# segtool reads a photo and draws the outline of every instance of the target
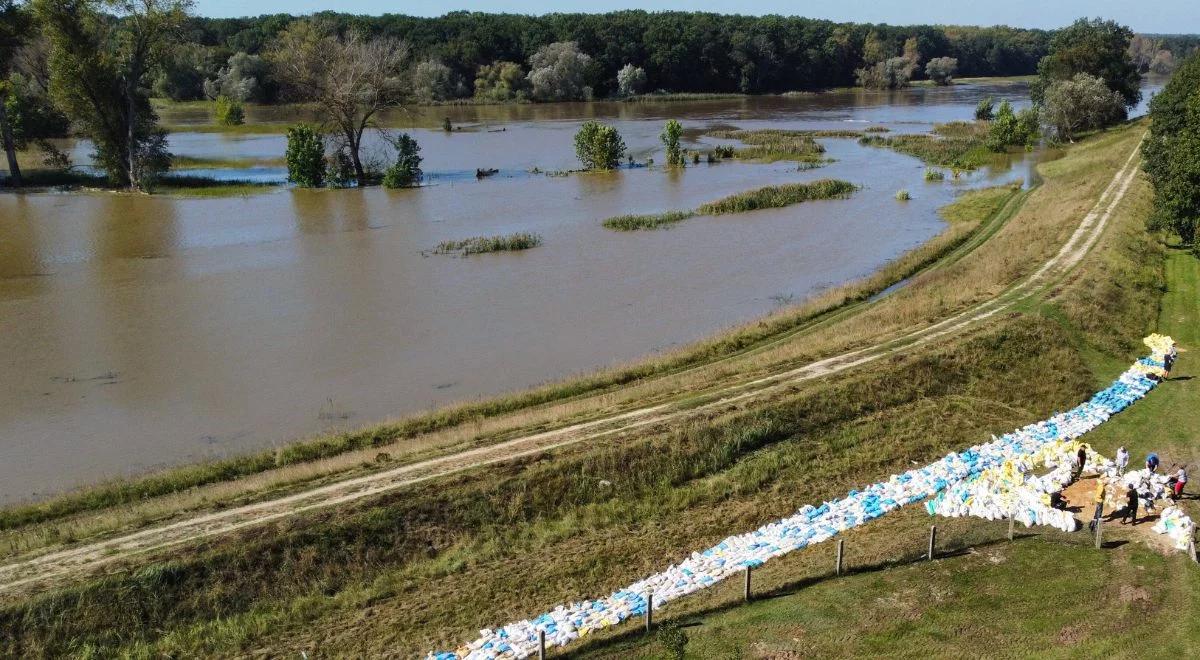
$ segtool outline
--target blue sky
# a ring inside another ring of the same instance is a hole
[[[195,0],[195,11],[202,15],[223,17],[278,13],[304,14],[327,9],[364,14],[396,13],[427,16],[434,16],[455,10],[538,14],[550,12],[601,12],[615,9],[638,8],[649,10],[701,10],[728,13],[778,14],[797,15],[841,21],[889,23],[893,24],[938,23],[984,25],[1004,24],[1022,27],[1054,28],[1062,26],[1081,16],[1099,16],[1115,19],[1140,32],[1167,33],[1200,33],[1200,0],[1157,0],[1136,2],[1128,0],[793,0],[719,0],[704,2],[677,0],[644,0],[637,2],[626,0],[411,0],[407,2],[376,0]]]

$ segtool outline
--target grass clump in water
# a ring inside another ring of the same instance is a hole
[[[944,180],[945,174],[940,170],[931,168],[927,168],[924,173],[924,180],[932,182]]]
[[[540,235],[526,232],[519,232],[514,234],[485,237],[476,237],[460,240],[440,242],[434,249],[434,253],[441,254],[448,254],[457,253],[467,255],[506,251],[517,251],[533,248],[541,245],[542,239]]]
[[[829,179],[823,179],[809,183],[799,183],[765,187],[750,191],[735,194],[703,205],[697,209],[697,214],[714,215],[742,212],[768,208],[777,208],[807,201],[841,198],[846,198],[856,190],[856,186],[848,181]]]
[[[706,135],[720,139],[732,139],[740,141],[750,146],[734,150],[734,154],[738,159],[758,160],[770,162],[786,160],[821,163],[827,161],[821,156],[825,151],[824,147],[813,139],[818,133],[811,131],[795,131],[779,129],[764,129],[760,130],[719,130],[710,132]],[[852,135],[824,135],[828,137],[854,137],[860,134],[854,131]]]
[[[903,189],[898,191],[895,195],[895,199],[899,201],[908,201],[912,199],[911,194],[906,190]]]
[[[967,170],[973,170],[991,161],[993,156],[986,147],[987,125],[982,122],[953,122],[936,126],[933,134],[917,134],[890,136],[871,135],[860,137],[859,144],[887,148],[918,158],[926,163],[937,167]]]
[[[657,228],[662,226],[674,224],[695,216],[695,211],[669,211],[664,213],[652,214],[631,214],[613,217],[603,221],[603,227],[620,231],[632,231]]]

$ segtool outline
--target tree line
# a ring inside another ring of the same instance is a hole
[[[923,76],[947,85],[953,76],[1039,72],[1034,101],[1069,111],[1047,114],[1062,139],[1121,118],[1139,96],[1133,32],[1110,21],[1084,20],[1057,32],[1006,28],[858,25],[799,18],[730,16],[702,13],[624,11],[601,15],[555,14],[539,17],[458,12],[437,18],[394,16],[368,17],[326,13],[303,18],[280,15],[241,19],[206,19],[190,15],[190,0],[0,0],[0,81],[0,124],[13,182],[21,180],[14,152],[35,141],[60,166],[63,158],[46,139],[69,129],[94,141],[96,162],[115,186],[143,190],[170,166],[170,156],[150,98],[157,96],[214,98],[219,121],[239,124],[244,100],[309,102],[321,112],[321,137],[329,142],[332,168],[318,177],[330,181],[419,181],[419,157],[414,145],[389,136],[399,152],[392,177],[361,162],[361,140],[382,110],[407,104],[472,96],[485,101],[523,100],[560,101],[650,90],[767,92],[849,84],[893,89]],[[1035,123],[1000,113],[1009,129],[997,137],[997,146],[1023,138],[1017,127]]]

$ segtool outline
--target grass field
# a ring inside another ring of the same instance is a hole
[[[1147,191],[1141,183],[1090,260],[1042,301],[963,337],[858,368],[834,379],[798,385],[752,407],[730,407],[673,427],[646,429],[617,441],[580,445],[482,469],[343,507],[322,510],[141,560],[135,566],[0,606],[0,646],[19,656],[188,657],[270,654],[319,656],[418,655],[472,638],[476,629],[537,613],[561,601],[609,591],[663,566],[664,560],[902,470],[1075,404],[1141,351],[1135,341],[1153,324],[1162,290],[1161,247],[1142,231]],[[531,411],[493,427],[480,418],[464,432],[407,448],[468,446],[585,415],[597,402],[607,410],[697,396],[713,383],[852,347],[996,294],[1055,251],[1138,141],[1142,128],[1134,126],[1091,138],[1070,149],[1033,193],[980,193],[964,202],[993,213],[973,221],[965,210],[941,242],[895,266],[910,285],[871,304],[845,290],[818,304],[841,303],[803,327],[795,325],[799,311],[752,326],[750,350],[661,379],[646,379],[606,393],[596,402],[581,399]],[[918,553],[930,518],[913,507],[846,535],[855,580],[892,575],[891,563]],[[798,552],[756,574],[764,591],[808,586],[828,575],[831,545]],[[156,511],[161,520],[175,511],[251,499],[272,483],[266,475],[181,494]],[[737,584],[673,604],[665,616],[682,620],[718,616],[737,599]],[[944,522],[947,547],[978,546],[995,538],[997,527],[965,519]],[[81,524],[131,524],[119,509],[69,519]],[[346,453],[339,475],[354,474],[380,448],[368,446],[369,454]],[[625,628],[597,640],[592,653],[625,653],[602,644],[630,644]],[[11,539],[33,529],[53,529],[13,515]],[[1091,325],[1071,321],[1098,317],[1113,303],[1129,311]],[[977,602],[1033,603],[1019,592]],[[1045,543],[1071,542],[1071,535],[1043,534]],[[934,564],[950,569],[967,555]],[[1038,559],[1014,557],[1017,568]],[[404,444],[386,445],[403,457]],[[1046,631],[1058,622],[1048,611]]]

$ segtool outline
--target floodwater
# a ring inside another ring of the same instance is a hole
[[[835,163],[802,173],[792,163],[721,163],[668,172],[654,167],[561,177],[528,173],[574,167],[571,139],[583,117],[613,119],[636,157],[663,160],[656,143],[665,116],[679,117],[688,129],[731,124],[741,127],[855,128],[878,122],[896,131],[924,131],[934,122],[969,118],[982,95],[1020,99],[1026,88],[1007,85],[790,98],[741,99],[675,104],[592,104],[447,108],[468,130],[411,129],[422,146],[430,185],[410,190],[279,191],[244,197],[195,199],[98,193],[0,194],[0,503],[36,498],[79,485],[191,461],[262,449],[332,429],[358,426],[445,404],[506,393],[686,344],[870,272],[944,228],[935,211],[963,188],[1031,178],[1034,155],[955,181],[925,183],[919,160],[844,139],[822,139]],[[784,209],[691,220],[665,231],[617,233],[599,226],[608,215],[684,208],[761,185],[839,177],[864,186],[852,199],[811,202]],[[279,135],[232,136],[183,132],[171,135],[172,150],[186,156],[272,159],[284,152]],[[521,231],[541,233],[545,244],[529,251],[458,257],[428,254],[439,241]],[[499,175],[476,182],[476,167],[498,167]],[[229,175],[272,177],[269,165]],[[905,204],[892,198],[903,187],[915,198]]]

